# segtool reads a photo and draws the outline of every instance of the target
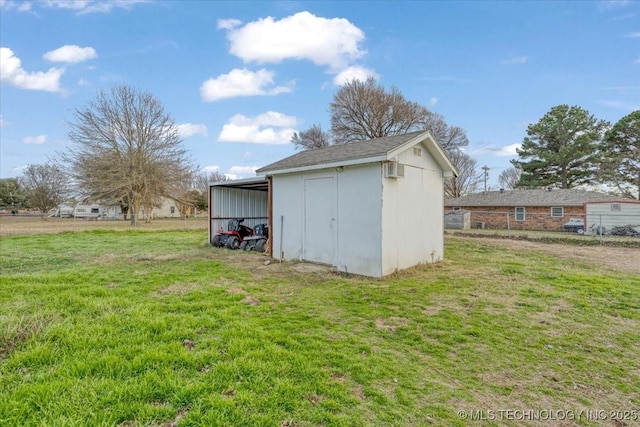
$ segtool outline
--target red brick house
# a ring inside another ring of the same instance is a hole
[[[625,200],[618,197],[598,192],[573,189],[533,189],[531,190],[505,190],[477,193],[453,199],[445,200],[445,213],[453,211],[463,210],[471,213],[470,223],[471,228],[507,229],[520,230],[563,230],[565,225],[571,218],[584,219],[585,215],[585,202],[608,202]]]

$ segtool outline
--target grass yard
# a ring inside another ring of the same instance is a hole
[[[537,250],[504,249],[499,243],[449,236],[444,263],[416,268],[382,280],[348,277],[303,264],[289,263],[265,265],[263,256],[213,248],[206,244],[206,231],[96,231],[3,237],[0,243],[0,426],[283,426],[564,425],[640,425],[640,277],[634,272],[617,271],[582,260],[556,257]]]

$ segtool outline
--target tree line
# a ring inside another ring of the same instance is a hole
[[[86,106],[76,110],[72,121],[68,122],[70,148],[57,158],[41,165],[28,165],[21,178],[0,179],[0,206],[14,210],[31,207],[44,213],[72,199],[119,204],[135,226],[141,208],[150,213],[165,198],[173,199],[181,213],[193,208],[206,209],[208,182],[228,179],[224,174],[200,172],[182,145],[177,125],[158,100],[151,94],[122,85],[107,91],[103,90]],[[536,123],[530,125],[511,167],[500,173],[499,182],[505,188],[574,187],[587,184],[603,184],[623,196],[640,199],[640,111],[634,111],[613,125],[597,118],[578,106],[559,105],[554,107]],[[337,90],[329,107],[331,128],[328,133],[318,124],[294,134],[291,141],[297,149],[313,149],[423,130],[428,130],[446,151],[459,172],[458,176],[445,182],[444,191],[447,198],[458,197],[476,191],[484,175],[478,172],[477,161],[463,151],[469,142],[463,128],[449,125],[442,116],[417,103],[407,100],[397,88],[386,89],[372,77],[364,81],[354,80],[343,85]]]
[[[554,107],[536,123],[528,126],[527,134],[517,152],[518,158],[511,161],[512,165],[500,174],[499,183],[504,188],[541,188],[548,187],[571,188],[582,185],[602,185],[621,196],[640,199],[640,111],[635,111],[621,119],[614,125],[596,118],[586,110],[578,106],[559,105]],[[320,124],[314,124],[308,129],[294,134],[291,141],[299,149],[311,149],[401,134],[419,130],[428,130],[447,152],[451,161],[459,171],[459,175],[445,182],[445,197],[452,198],[476,192],[485,175],[478,170],[477,162],[463,150],[469,143],[464,129],[447,124],[444,117],[414,102],[407,100],[396,87],[387,90],[371,77],[364,82],[355,80],[340,87],[329,106],[331,128],[329,132],[323,131]]]
[[[511,161],[514,168],[521,174],[515,186],[525,188],[535,188],[552,186],[565,189],[588,184],[608,186],[620,195],[640,200],[640,109],[623,117],[612,126],[608,121],[598,119],[580,106],[559,105],[554,107],[536,123],[528,126],[521,148],[517,149],[518,158]]]
[[[69,130],[68,139],[71,144],[66,152],[44,164],[27,166],[20,178],[0,180],[0,204],[10,208],[15,212],[21,208],[34,208],[45,214],[51,209],[69,201],[86,200],[120,206],[125,214],[130,216],[132,225],[136,225],[141,210],[150,213],[167,198],[173,200],[182,214],[193,208],[206,209],[207,182],[227,179],[223,174],[199,172],[188,154],[183,148],[177,125],[158,100],[151,94],[123,85],[107,91],[100,91],[95,99],[86,106],[75,110],[74,120],[67,123]]]

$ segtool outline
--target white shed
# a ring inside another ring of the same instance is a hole
[[[587,202],[584,204],[585,218],[585,233],[590,234],[598,233],[601,229],[603,234],[610,234],[614,227],[623,227],[627,226],[634,229],[640,233],[640,201],[628,200],[619,200],[617,201]]]
[[[269,219],[272,256],[278,259],[311,261],[335,266],[339,271],[375,277],[379,277],[420,264],[435,262],[443,259],[443,180],[458,173],[442,149],[429,132],[420,131],[406,134],[300,152],[257,170],[257,174],[265,174],[270,182],[270,199]]]

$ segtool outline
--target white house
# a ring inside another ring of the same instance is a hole
[[[339,271],[375,277],[380,277],[418,264],[435,262],[443,259],[443,180],[458,173],[444,152],[429,132],[424,131],[300,152],[255,171],[266,177],[256,178],[255,182],[266,182],[268,191],[268,217],[272,256],[278,259],[311,261],[335,266]],[[215,200],[216,187],[232,185],[232,181],[211,186],[211,200]],[[217,209],[210,204],[210,213]],[[210,216],[212,225],[215,218]]]

